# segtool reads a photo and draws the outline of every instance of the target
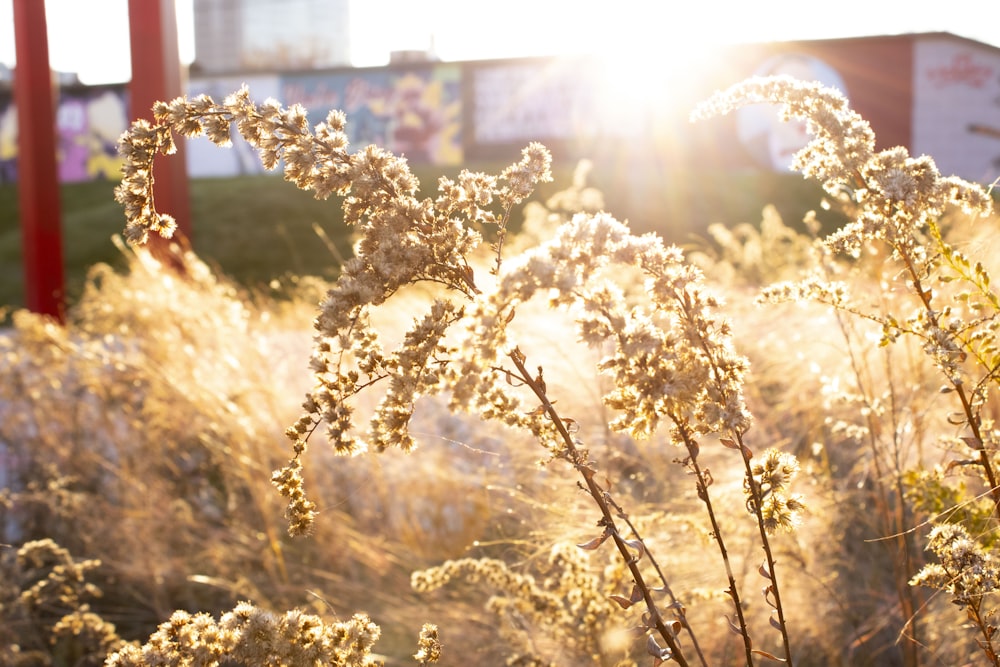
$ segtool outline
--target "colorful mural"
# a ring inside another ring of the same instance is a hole
[[[124,87],[102,87],[93,89],[77,88],[62,90],[57,100],[56,121],[59,178],[63,182],[76,182],[103,179],[117,179],[120,175],[121,160],[117,152],[117,140],[127,126],[126,95]],[[16,181],[17,131],[16,109],[12,98],[0,99],[0,183]]]
[[[119,178],[122,161],[117,152],[117,140],[127,126],[128,119],[124,89],[106,89],[63,92],[59,97],[56,115],[59,158],[59,179],[64,182]]]
[[[369,144],[377,144],[412,161],[445,165],[462,162],[461,110],[461,68],[457,65],[435,65],[410,69],[370,69],[319,74],[286,76],[282,78],[280,99],[287,104],[298,103],[307,108],[310,122],[314,125],[324,120],[331,109],[343,110],[347,116],[347,133],[352,146],[357,149]]]
[[[906,144],[914,154],[932,154],[942,171],[987,183],[1000,176],[1000,49],[951,35],[929,34],[734,46],[720,60],[702,64],[689,89],[672,90],[637,71],[602,70],[596,61],[582,57],[517,59],[460,63],[427,63],[320,72],[192,79],[189,94],[207,93],[219,101],[246,82],[254,99],[278,98],[283,104],[303,104],[313,125],[323,121],[331,108],[345,111],[352,151],[375,143],[414,162],[444,165],[511,159],[528,141],[543,141],[563,160],[582,158],[622,160],[622,168],[637,164],[669,165],[670,170],[687,168],[787,170],[792,155],[807,141],[802,124],[778,123],[773,110],[765,106],[749,107],[732,117],[692,127],[677,109],[708,96],[712,90],[754,74],[787,74],[841,88],[876,131],[881,147]],[[128,121],[126,86],[76,87],[61,90],[57,109],[59,176],[64,182],[117,178],[120,162],[114,146]],[[222,150],[201,138],[187,142],[187,167],[191,177],[240,176],[264,171],[252,147],[234,135],[232,149]],[[0,184],[16,180],[17,120],[9,89],[0,91]],[[659,98],[641,95],[643,86],[662,93]]]
[[[17,167],[17,124],[16,109],[12,100],[8,98],[7,100],[0,99],[0,184],[16,181]]]

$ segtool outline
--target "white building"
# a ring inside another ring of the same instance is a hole
[[[216,74],[327,68],[350,64],[349,25],[349,0],[194,0],[195,46],[194,71],[200,74]]]

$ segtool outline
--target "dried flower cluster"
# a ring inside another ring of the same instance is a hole
[[[983,638],[977,643],[994,665],[1000,663],[1000,655],[994,643],[995,633],[1000,626],[996,607],[992,605],[990,595],[1000,589],[1000,567],[995,560],[960,524],[943,524],[935,527],[928,537],[927,549],[938,557],[938,562],[926,565],[911,581],[912,585],[925,586],[949,593],[952,603],[965,610],[970,626],[976,628]]]
[[[745,492],[748,508],[752,508],[759,499],[767,533],[772,534],[780,528],[790,532],[801,523],[801,515],[805,508],[804,498],[799,494],[790,494],[789,490],[792,481],[799,471],[799,464],[794,456],[770,447],[759,457],[754,458],[751,463],[752,481],[745,480]],[[751,491],[751,483],[755,486],[756,494]]]
[[[418,642],[418,650],[413,657],[420,665],[425,665],[437,662],[440,658],[442,647],[439,637],[437,625],[425,623],[421,630]]]
[[[452,560],[432,568],[414,572],[411,579],[414,589],[421,592],[430,592],[457,580],[467,584],[482,584],[492,592],[484,608],[497,617],[502,637],[511,647],[509,664],[553,664],[571,656],[578,660],[600,664],[609,659],[621,659],[629,643],[612,641],[620,624],[617,612],[619,608],[612,600],[612,593],[620,582],[606,580],[592,571],[584,552],[571,543],[557,543],[537,574],[517,572],[503,561],[488,558]]]
[[[926,548],[938,557],[939,562],[926,565],[913,580],[915,585],[924,585],[945,591],[952,595],[955,603],[964,606],[980,600],[985,596],[997,591],[1000,586],[1000,567],[978,542],[971,537],[963,526],[956,524],[942,524],[934,528],[928,537]]]
[[[241,603],[217,621],[208,614],[177,611],[156,631],[142,647],[129,646],[110,656],[106,663],[107,667],[149,667],[168,664],[189,665],[193,667],[214,667],[231,662],[248,665],[328,665],[359,666],[378,664],[371,652],[382,631],[366,616],[359,613],[348,621],[328,623],[318,617],[295,610],[286,612],[280,616],[246,603]]]
[[[505,325],[518,306],[539,294],[549,296],[549,305],[573,310],[582,340],[590,345],[613,344],[614,354],[601,361],[598,368],[614,378],[614,388],[605,398],[606,403],[621,414],[611,426],[640,438],[649,437],[663,419],[681,421],[694,435],[748,427],[751,419],[745,407],[740,386],[747,362],[732,351],[727,324],[714,312],[720,303],[704,289],[699,271],[684,262],[679,248],[665,246],[657,235],[634,236],[625,225],[606,214],[579,215],[559,229],[555,238],[509,262],[495,290],[474,303],[469,311],[464,339],[457,345],[462,357],[451,372],[452,405],[504,418],[517,400],[498,383],[495,369],[510,346]],[[636,269],[645,279],[647,304],[630,305],[625,298],[624,285],[617,284],[611,275],[630,275],[626,269]]]
[[[957,204],[970,213],[984,213],[991,209],[991,201],[982,188],[954,177],[942,177],[929,156],[911,158],[903,148],[897,147],[879,152],[875,151],[875,136],[867,122],[849,107],[847,100],[839,91],[785,76],[750,79],[716,95],[699,106],[691,116],[696,119],[727,113],[747,104],[762,103],[779,104],[783,120],[798,119],[806,121],[808,132],[814,137],[795,157],[793,168],[809,178],[819,181],[828,193],[838,199],[846,194],[861,208],[855,220],[827,240],[831,245],[855,257],[866,240],[881,239],[900,250],[919,252],[912,233],[941,215],[947,206]]]
[[[87,580],[88,574],[100,566],[100,562],[92,559],[78,560],[49,538],[24,543],[0,563],[0,657],[2,664],[19,662],[22,658],[27,662],[34,651],[53,646],[68,659],[72,657],[75,664],[96,665],[109,653],[125,645],[113,624],[91,611],[85,600],[102,597],[101,589]]]
[[[934,280],[967,282],[977,295],[966,293],[964,300],[995,302],[980,264],[979,271],[958,251],[947,244],[941,236],[938,219],[952,206],[970,215],[985,216],[992,212],[992,200],[982,187],[955,177],[943,177],[928,156],[912,158],[901,146],[877,152],[871,126],[852,110],[838,91],[784,77],[749,80],[713,97],[696,112],[697,117],[726,112],[749,103],[766,102],[780,104],[785,117],[805,120],[814,139],[798,153],[793,166],[807,176],[819,180],[826,191],[835,196],[848,195],[854,220],[823,241],[831,251],[857,258],[865,244],[885,243],[905,276],[904,283],[918,299],[911,313],[871,314],[848,302],[843,284],[830,284],[819,275],[794,285],[782,283],[764,290],[763,298],[774,301],[806,297],[881,322],[887,343],[902,334],[912,334],[923,340],[927,354],[934,359],[951,382],[963,383],[962,361],[971,342],[995,335],[995,317],[975,322],[980,313],[972,311],[974,322],[968,322],[945,294],[930,287]]]
[[[438,199],[416,199],[417,184],[404,160],[373,146],[349,154],[343,114],[335,111],[311,132],[301,105],[284,109],[272,99],[256,106],[245,87],[218,105],[207,96],[156,104],[153,111],[157,126],[137,120],[119,142],[125,162],[123,183],[116,189],[116,198],[125,206],[128,240],[143,243],[152,231],[170,235],[168,219],[154,209],[152,169],[154,155],[173,152],[172,131],[187,136],[205,134],[218,145],[228,145],[230,124],[259,152],[265,168],[274,168],[284,158],[284,178],[324,199],[333,193],[344,195],[345,222],[357,226],[360,239],[353,258],[342,267],[341,277],[322,304],[315,322],[317,333],[311,366],[318,385],[305,402],[306,414],[286,433],[295,443],[296,458],[305,449],[306,437],[322,421],[337,452],[352,453],[365,449],[365,443],[353,433],[351,397],[369,385],[386,379],[390,389],[373,423],[376,446],[413,447],[405,429],[414,399],[437,388],[437,361],[450,353],[439,341],[460,310],[449,301],[441,298],[408,335],[398,353],[383,351],[377,331],[370,326],[368,310],[382,304],[405,285],[428,281],[470,298],[478,292],[468,256],[483,243],[477,227],[492,223],[502,231],[496,247],[498,267],[503,232],[512,207],[523,200],[539,182],[551,180],[549,153],[537,143],[525,149],[523,159],[496,177],[464,171],[456,182],[442,178]],[[313,510],[301,494],[301,477],[293,465],[275,474],[275,482],[290,501],[290,516],[295,534],[307,531]],[[486,210],[496,201],[501,212]]]

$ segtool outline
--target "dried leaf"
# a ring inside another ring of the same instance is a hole
[[[739,449],[739,446],[736,441],[730,438],[721,438],[720,441],[725,447],[732,449]]]
[[[774,655],[764,651],[756,649],[750,651],[754,654],[759,655],[765,658],[776,661],[781,662],[786,662],[784,658],[779,658]]]
[[[629,599],[619,595],[609,595],[608,597],[619,605],[623,609],[627,609],[632,606],[633,602]]]
[[[737,624],[727,615],[725,618],[729,627],[735,634],[739,636],[743,636],[743,632]]]
[[[646,551],[644,543],[640,540],[625,540],[624,543],[629,547],[637,551],[638,552],[634,560],[637,561],[641,559],[645,554]]]
[[[672,657],[672,651],[666,647],[660,647],[656,641],[654,636],[649,635],[647,641],[647,652],[660,662],[668,660]],[[654,664],[659,664],[659,662],[654,662]]]
[[[944,472],[946,475],[950,473],[953,468],[962,466],[975,465],[979,464],[979,462],[975,460],[953,460],[948,463]]]
[[[772,576],[767,568],[767,564],[765,560],[758,569],[759,574],[763,577],[769,580],[772,580]]]
[[[576,545],[580,548],[586,550],[594,550],[598,548],[607,540],[610,535],[606,530],[602,535],[582,544]]]
[[[959,438],[968,445],[972,449],[978,451],[983,449],[983,445],[982,441],[978,438],[971,436],[964,436],[966,437]]]
[[[633,604],[638,602],[644,599],[642,591],[638,586],[639,585],[634,585],[629,599]]]
[[[781,625],[775,616],[772,615],[769,619],[771,626],[780,631],[781,631]]]

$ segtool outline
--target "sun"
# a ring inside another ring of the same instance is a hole
[[[704,29],[697,23],[679,25],[676,19],[676,10],[666,3],[624,3],[625,7],[608,14],[600,38],[593,43],[590,55],[593,59],[592,81],[601,90],[603,116],[622,123],[633,123],[652,116],[685,116],[704,93],[704,76],[712,55],[722,46],[721,35]]]

